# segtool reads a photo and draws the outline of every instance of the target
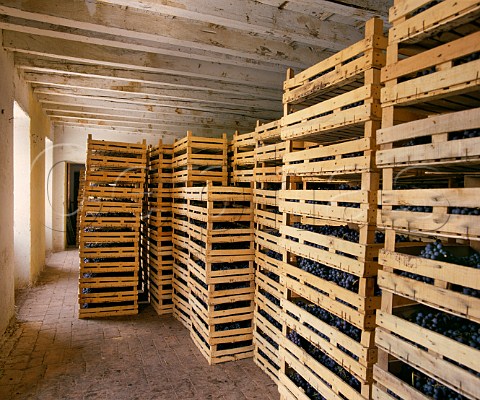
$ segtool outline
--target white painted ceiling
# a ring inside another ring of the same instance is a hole
[[[152,132],[182,137],[188,129],[198,134],[215,136],[224,133],[253,131],[257,119],[268,121],[282,117],[282,85],[288,67],[299,71],[362,39],[364,22],[376,15],[386,19],[393,0],[295,0],[291,1],[271,0],[55,0],[0,0],[0,27],[3,31],[3,47],[13,52],[16,66],[33,88],[45,111],[55,123],[130,132]]]

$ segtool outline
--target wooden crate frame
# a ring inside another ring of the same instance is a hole
[[[400,59],[399,51],[396,46],[389,46],[388,57],[390,61],[382,71],[382,80],[385,84],[381,95],[382,107],[400,105],[404,106],[415,105],[419,109],[421,103],[456,95],[460,95],[478,90],[480,82],[477,72],[480,68],[480,59],[458,65],[454,65],[455,60],[472,53],[480,51],[480,32],[476,32],[469,35],[404,59]],[[435,68],[435,72],[422,76],[416,77],[400,83],[399,79],[430,68]],[[442,4],[450,2],[446,0]]]
[[[385,51],[387,44],[387,40],[383,33],[383,21],[377,17],[366,22],[365,31],[365,38],[343,50],[294,76],[293,71],[289,71],[284,86],[283,100],[285,115],[290,111],[289,105],[303,103],[310,104],[326,93],[337,92],[341,90],[350,90],[365,82],[364,73],[372,69],[379,69],[385,65]]]
[[[361,392],[358,392],[339,377],[312,357],[304,350],[297,346],[287,339],[283,337],[283,343],[280,349],[280,356],[282,360],[282,372],[280,376],[281,383],[286,385],[289,390],[299,399],[308,399],[300,389],[285,375],[285,371],[288,366],[292,367],[298,373],[318,392],[326,398],[346,398],[350,400],[361,400],[366,398],[370,398],[371,385],[361,382]],[[330,388],[326,382],[331,386]]]
[[[413,15],[414,11],[430,3],[430,0],[395,0],[394,4],[389,13],[389,21],[393,24],[389,31],[389,44],[407,42],[411,42],[415,43],[425,37],[428,37],[453,28],[466,23],[473,19],[478,18],[480,7],[474,0],[469,0],[458,2],[451,0],[446,0],[418,14]]]
[[[220,350],[218,348],[218,344],[212,345],[208,345],[202,341],[206,340],[201,334],[197,328],[199,325],[194,316],[192,319],[192,326],[190,330],[192,339],[208,362],[211,365],[225,362],[238,360],[252,357],[254,348],[253,344],[239,348]]]
[[[379,312],[377,319],[379,326],[376,335],[376,343],[380,349],[387,351],[398,359],[405,362],[459,393],[470,398],[480,398],[480,391],[479,378],[462,368],[443,358],[448,358],[478,372],[480,368],[479,359],[479,351],[434,332],[387,313]]]
[[[334,175],[358,174],[375,171],[374,158],[375,141],[372,136],[363,138],[325,146],[321,146],[299,151],[295,151],[285,154],[284,159],[283,174],[289,176],[314,177],[325,176],[330,178]],[[362,153],[354,157],[348,156],[353,153]]]
[[[280,125],[280,120],[277,120],[266,123],[262,123],[259,121],[257,121],[257,125],[255,129],[255,136],[256,140],[264,143],[279,142],[281,139],[280,134],[281,136]]]
[[[458,285],[480,290],[480,271],[477,269],[444,262],[425,259],[411,254],[382,250],[379,261],[385,269],[379,272],[378,281],[379,285],[383,290],[427,305],[480,323],[480,299],[462,294],[448,289],[449,285]],[[432,285],[414,280],[394,274],[393,269],[413,273],[433,279],[436,284]],[[420,251],[413,248],[414,253]],[[407,253],[407,248],[402,250]]]
[[[480,240],[480,216],[448,214],[446,210],[450,207],[467,207],[476,208],[479,204],[480,188],[446,188],[439,189],[383,190],[379,192],[379,202],[383,207],[379,214],[378,225],[384,229],[392,229],[396,231],[419,235],[436,235],[442,237],[476,240]],[[418,212],[394,210],[390,207],[399,206],[425,206],[432,207],[432,212]]]
[[[383,128],[377,131],[377,144],[383,147],[376,153],[376,162],[379,168],[383,168],[432,166],[444,168],[457,168],[459,164],[475,164],[480,163],[480,137],[475,138],[456,140],[448,140],[449,133],[480,128],[480,108],[473,109],[432,116],[423,119],[405,123],[387,128]],[[394,147],[395,145],[404,141],[426,136],[430,137],[431,143],[402,147]]]
[[[375,196],[376,192],[367,190],[283,190],[279,192],[279,208],[283,213],[320,219],[324,221],[328,221],[359,224],[361,225],[374,224],[376,220]],[[340,206],[337,203],[355,203],[360,205],[360,208]],[[327,202],[331,205],[317,204],[307,202]]]

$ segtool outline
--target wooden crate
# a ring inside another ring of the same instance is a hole
[[[280,135],[281,131],[280,130],[280,120],[276,120],[271,122],[262,124],[258,120],[257,125],[255,129],[255,139],[260,142],[267,143],[278,142],[281,140]]]
[[[326,221],[349,223],[366,224],[374,224],[376,217],[375,212],[372,212],[375,202],[372,198],[376,194],[375,191],[363,190],[282,190],[279,194],[280,201],[279,208],[282,212],[301,216],[317,218]]]
[[[380,93],[380,72],[372,69],[371,83],[316,104],[304,109],[282,117],[281,124],[281,134],[282,140],[305,140],[324,143],[333,143],[343,140],[351,140],[365,136],[365,132],[370,130],[369,122],[381,120]]]
[[[280,348],[280,356],[282,360],[282,371],[280,374],[280,382],[287,387],[288,391],[294,396],[293,399],[308,399],[304,391],[291,381],[286,374],[288,370],[292,369],[299,374],[321,395],[326,398],[339,398],[356,399],[361,400],[370,397],[370,392],[371,386],[365,383],[361,383],[361,392],[357,391],[345,381],[316,360],[303,349],[297,346],[285,338]]]
[[[337,144],[316,147],[305,150],[292,152],[285,154],[284,159],[283,174],[288,176],[315,177],[324,176],[330,178],[336,175],[342,176],[374,171],[374,139],[369,137],[348,141]]]
[[[223,344],[221,339],[216,344],[210,344],[201,329],[202,322],[200,322],[196,316],[192,316],[192,325],[190,330],[192,339],[206,359],[210,365],[231,361],[234,361],[247,358],[251,358],[253,355],[252,335],[240,335],[235,338],[228,338],[223,339]]]
[[[378,220],[379,227],[386,229],[393,229],[398,232],[421,235],[435,235],[439,237],[444,237],[480,240],[479,215],[469,215],[453,214],[452,209],[465,207],[474,209],[479,207],[478,199],[480,194],[480,188],[447,188],[445,189],[421,189],[399,190],[382,190],[379,194],[379,203],[386,208],[381,210]],[[392,209],[392,207],[417,207],[421,205],[426,212],[418,212],[401,209]]]
[[[294,227],[283,225],[280,230],[283,238],[282,243],[284,249],[295,255],[306,258],[335,269],[355,275],[359,277],[371,278],[376,276],[379,267],[378,262],[375,261],[383,244],[371,244],[357,243],[340,238],[310,231],[301,227]]]
[[[100,170],[86,170],[85,182],[88,183],[92,182],[97,183],[124,184],[129,184],[127,185],[135,184],[142,185],[145,179],[145,170],[129,170],[115,171],[99,169]]]
[[[188,265],[190,269],[196,273],[198,277],[202,279],[206,284],[210,284],[214,282],[220,283],[221,282],[227,283],[231,281],[231,279],[235,279],[240,275],[247,275],[253,278],[254,271],[253,260],[253,256],[251,261],[243,261],[232,263],[223,262],[219,263],[211,262],[206,262],[196,257],[196,252],[192,252]]]
[[[380,252],[380,262],[385,270],[379,272],[378,283],[382,289],[399,296],[476,321],[480,323],[480,302],[478,298],[466,295],[454,290],[455,285],[475,290],[480,290],[480,270],[451,263],[426,259],[419,256],[421,245],[404,248],[394,252],[386,250]],[[430,278],[431,283],[421,282],[394,273],[395,270]],[[462,246],[452,246],[451,251],[455,254],[464,255],[473,250]]]
[[[227,282],[220,278],[217,278],[218,282],[212,278],[212,283],[206,284],[198,275],[195,270],[189,269],[189,279],[188,283],[190,290],[195,290],[197,296],[207,303],[214,300],[213,299],[229,297],[234,298],[231,296],[251,296],[253,299],[254,289],[254,278],[253,274],[248,275],[248,274],[233,277]]]
[[[433,166],[444,171],[458,171],[466,162],[470,168],[480,163],[480,137],[460,139],[454,140],[455,135],[462,131],[480,129],[480,108],[473,109],[437,115],[422,119],[413,121],[390,127],[380,129],[377,133],[377,143],[383,147],[376,153],[376,162],[379,167],[387,168]],[[425,144],[416,143],[420,138]]]
[[[278,384],[279,365],[277,352],[273,351],[274,346],[258,333],[254,332],[254,340],[253,342],[255,347],[254,350],[253,358],[256,365],[273,380],[274,383]]]
[[[191,166],[189,166],[184,169],[176,171],[174,171],[172,175],[174,184],[185,184],[186,187],[191,186],[194,184],[204,183],[208,181],[214,182],[222,185],[226,185],[228,180],[228,172],[226,167],[216,168],[214,167],[202,169],[195,169]]]
[[[221,331],[215,331],[215,325],[247,321],[251,321],[253,317],[254,307],[253,296],[247,295],[212,299],[208,302],[203,301],[202,296],[198,294],[194,287],[190,292],[189,303],[191,304],[193,312],[207,324],[210,326],[208,336],[210,338],[221,337],[225,334]],[[242,332],[250,332],[251,328],[246,331]]]
[[[101,305],[91,308],[79,308],[79,318],[100,318],[120,316],[138,315],[138,304],[135,302],[125,302],[130,304],[123,305],[119,305],[114,303],[101,306]]]
[[[393,7],[390,9],[389,20],[392,25],[389,31],[389,45],[403,42],[410,43],[415,43],[426,37],[430,37],[452,29],[465,24],[479,17],[480,7],[474,0],[467,0],[459,2],[452,0],[446,0],[432,6],[430,6],[431,0],[396,0]]]
[[[200,153],[209,154],[220,154],[224,155],[226,161],[228,143],[226,134],[222,134],[222,136],[218,138],[210,138],[198,136],[194,136],[192,132],[188,131],[185,137],[181,139],[175,140],[173,147],[173,162],[175,162],[175,158],[186,153],[189,154],[196,154]]]
[[[379,312],[377,319],[379,324],[376,341],[379,348],[391,354],[390,368],[394,370],[394,360],[402,361],[437,381],[440,385],[444,385],[467,398],[479,398],[479,380],[478,376],[479,364],[478,350],[456,341],[445,336],[410,322],[400,317],[383,312]],[[374,372],[375,381],[374,398],[393,398],[393,393],[398,396],[425,399],[430,398],[417,390],[408,382],[403,381],[394,373],[375,367]],[[384,397],[387,390],[391,391],[388,397]],[[460,366],[460,364],[470,369],[470,371]]]
[[[133,201],[111,201],[114,199],[108,200],[110,201],[104,200],[101,201],[97,200],[92,200],[84,197],[83,206],[83,212],[87,214],[102,213],[119,213],[123,214],[128,213],[136,213],[140,214],[142,210],[142,206],[140,198]]]
[[[365,38],[345,49],[305,70],[294,76],[290,70],[284,85],[283,103],[285,107],[285,115],[291,111],[291,105],[302,103],[308,105],[322,101],[333,93],[337,94],[348,91],[362,85],[368,78],[364,77],[373,69],[379,69],[385,65],[385,56],[384,51],[388,42],[383,33],[383,23],[381,19],[375,18],[367,22],[365,28]]]
[[[480,31],[474,33],[404,59],[395,45],[388,48],[390,62],[382,71],[382,81],[385,82],[385,87],[382,91],[382,106],[415,106],[415,110],[435,111],[436,106],[441,110],[447,107],[455,111],[459,106],[458,102],[452,102],[449,106],[443,102],[433,103],[437,100],[447,97],[463,95],[477,91],[480,83],[477,72],[480,68],[480,60],[476,59],[468,61],[467,57],[480,51]],[[477,100],[472,105],[478,104]],[[467,97],[464,102],[468,101]]]

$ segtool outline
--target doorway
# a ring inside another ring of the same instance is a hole
[[[67,218],[66,222],[67,242],[67,247],[73,247],[77,245],[78,228],[77,225],[78,203],[80,176],[86,168],[84,164],[67,163],[67,183],[66,181],[67,189]]]

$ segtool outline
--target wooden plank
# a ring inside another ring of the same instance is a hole
[[[472,374],[457,366],[445,360],[441,359],[434,354],[429,353],[381,329],[379,329],[376,336],[376,341],[377,345],[397,358],[413,366],[428,375],[433,377],[441,383],[466,396],[472,398],[480,398],[480,386],[478,383],[479,379]]]
[[[380,270],[378,274],[378,285],[384,290],[410,299],[447,312],[452,313],[476,322],[480,323],[480,299],[459,293],[439,287],[396,275],[390,272]]]

